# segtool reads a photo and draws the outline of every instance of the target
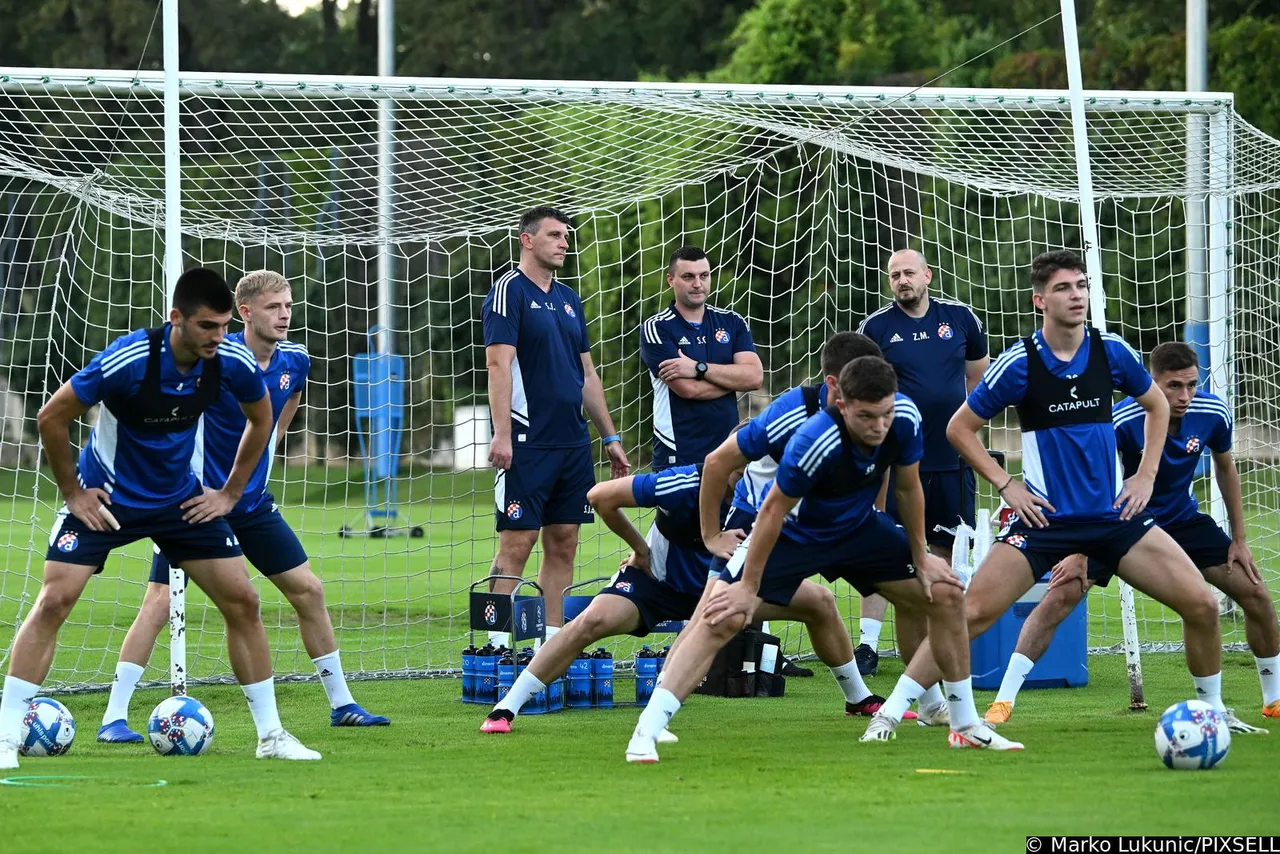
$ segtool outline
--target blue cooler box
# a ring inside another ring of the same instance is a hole
[[[1015,650],[1019,634],[1028,616],[1043,597],[1048,587],[1048,576],[1037,583],[985,632],[971,641],[971,666],[973,688],[998,691],[1010,658]],[[1060,625],[1046,651],[1030,672],[1023,686],[1027,688],[1075,687],[1086,685],[1088,681],[1087,654],[1087,639],[1088,625],[1086,596]]]

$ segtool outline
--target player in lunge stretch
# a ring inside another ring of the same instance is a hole
[[[1155,387],[1136,353],[1120,337],[1087,327],[1088,282],[1081,259],[1067,251],[1038,255],[1030,265],[1034,307],[1043,313],[1043,326],[999,356],[948,426],[947,437],[976,472],[994,485],[1016,516],[1000,535],[974,577],[964,601],[970,638],[979,635],[1064,557],[1079,552],[1118,568],[1119,577],[1176,611],[1183,618],[1187,660],[1199,696],[1221,710],[1221,642],[1216,603],[1189,558],[1146,512],[1170,418],[1165,396]],[[896,711],[939,677],[939,662],[953,653],[929,640],[913,658],[882,711],[869,723],[864,742],[891,739],[898,722]],[[1126,481],[1119,466],[1110,402],[1113,388],[1131,395],[1146,415],[1142,459]],[[1017,407],[1022,432],[1023,478],[1013,477],[989,456],[978,435],[985,423],[1008,407]],[[973,738],[952,732],[953,746],[971,746]]]
[[[257,757],[303,760],[320,758],[283,729],[276,706],[270,653],[259,611],[259,599],[246,574],[241,550],[223,516],[239,501],[271,435],[272,409],[259,368],[244,345],[224,339],[233,308],[232,293],[219,275],[203,268],[185,271],[176,284],[169,322],[158,328],[139,330],[117,339],[53,394],[37,415],[41,441],[55,480],[66,501],[51,531],[40,593],[14,641],[0,704],[0,769],[15,769],[22,717],[50,668],[58,632],[92,574],[100,570],[112,549],[149,537],[181,565],[224,615],[231,667],[246,696],[258,733]],[[239,403],[248,424],[221,489],[204,489],[190,467],[200,415],[217,403],[224,390]],[[100,417],[76,463],[69,452],[69,424],[101,402]]]
[[[1182,342],[1170,342],[1157,346],[1149,358],[1152,378],[1170,406],[1170,421],[1148,511],[1200,570],[1206,580],[1239,604],[1244,613],[1246,638],[1254,655],[1262,690],[1264,717],[1280,718],[1280,631],[1274,606],[1249,547],[1239,475],[1232,455],[1233,421],[1223,400],[1199,388],[1199,363],[1194,349]],[[1044,653],[1056,629],[1095,583],[1106,586],[1115,570],[1076,554],[1066,559],[1054,570],[1054,583],[1026,620],[996,698],[985,715],[989,724],[1001,724],[1010,719],[1019,690],[1037,659]],[[1130,397],[1115,405],[1112,416],[1125,477],[1134,476],[1144,451],[1146,411]],[[1200,512],[1193,483],[1205,449],[1212,453],[1214,471],[1227,511],[1231,532],[1227,535],[1210,516]],[[1266,732],[1242,721],[1228,708],[1227,724],[1236,733]]]
[[[272,439],[252,473],[240,499],[225,518],[249,562],[284,594],[297,613],[301,637],[330,701],[332,726],[368,726],[389,724],[388,718],[370,714],[354,701],[345,680],[332,624],[326,607],[322,583],[313,572],[303,546],[279,510],[267,487],[277,440],[282,440],[299,406],[311,365],[305,346],[287,340],[292,310],[290,283],[279,273],[262,270],[246,274],[237,285],[234,299],[245,325],[245,332],[228,335],[227,341],[245,346],[262,370],[271,402]],[[112,743],[140,742],[143,737],[129,728],[127,721],[129,702],[169,615],[169,557],[158,546],[153,557],[151,575],[141,608],[124,639],[98,741]],[[218,491],[227,481],[247,419],[232,394],[226,391],[204,412],[197,435],[193,470],[207,488]]]
[[[625,753],[628,762],[657,763],[656,738],[706,671],[716,652],[751,619],[763,602],[786,606],[808,575],[845,579],[864,594],[877,590],[897,606],[927,613],[930,632],[944,654],[948,694],[958,695],[951,708],[951,721],[967,720],[959,708],[969,680],[961,582],[941,559],[927,553],[923,528],[923,496],[916,467],[923,452],[919,413],[909,399],[897,394],[897,379],[892,367],[879,357],[863,356],[841,369],[835,403],[806,421],[787,446],[750,538],[735,551],[701,614],[687,628],[688,635],[667,659],[665,679],[642,713]],[[910,533],[873,507],[886,473],[892,466],[899,500]],[[980,722],[968,693],[969,719],[959,735],[977,746],[1014,747]],[[853,652],[842,626],[840,635]],[[851,655],[847,667],[857,674]]]

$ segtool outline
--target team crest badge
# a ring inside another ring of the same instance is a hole
[[[279,381],[279,388],[282,390],[287,390],[291,384],[291,378],[289,372],[285,372],[281,374]]]
[[[78,546],[78,537],[76,533],[72,532],[66,532],[59,537],[56,542],[56,546],[62,553],[69,553],[75,550]]]
[[[485,607],[483,614],[486,624],[495,626],[497,617],[495,604],[489,602]]]
[[[723,329],[717,329],[714,335],[715,339],[718,343],[725,344],[729,342],[730,338],[728,332]]]
[[[1202,444],[1199,437],[1193,436],[1186,441],[1185,446],[1185,451],[1189,454],[1196,454],[1200,452],[1202,448]]]
[[[506,508],[506,514],[508,518],[514,521],[519,520],[523,514],[522,507],[518,501],[511,501]]]
[[[950,325],[946,323],[942,323],[938,326],[937,335],[940,339],[947,340],[951,339],[954,333]]]
[[[564,304],[564,309],[570,317],[576,317],[575,311],[570,304]]]
[[[613,586],[617,589],[625,593],[630,593],[632,590],[632,583],[628,581],[619,581]]]
[[[1004,540],[1004,542],[1018,549],[1025,549],[1026,545],[1026,539],[1023,535],[1017,534],[1008,536]]]

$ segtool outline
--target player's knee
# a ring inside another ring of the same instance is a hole
[[[78,598],[77,592],[68,585],[46,585],[41,590],[34,604],[31,617],[42,622],[52,622],[60,624],[67,619]]]
[[[169,587],[161,585],[157,585],[153,587],[149,586],[139,613],[139,620],[144,620],[148,626],[155,627],[162,626],[169,618]]]
[[[245,578],[245,583],[225,592],[218,606],[227,620],[242,624],[251,624],[260,620],[260,598],[255,588]]]
[[[569,622],[564,630],[573,632],[572,636],[576,642],[582,642],[584,646],[610,636],[614,633],[614,621],[608,617],[599,609],[589,608]]]
[[[1277,619],[1276,612],[1268,590],[1264,584],[1251,584],[1234,599],[1248,618],[1264,622],[1275,623]]]
[[[715,623],[708,620],[704,625],[714,639],[722,646],[747,627],[748,621],[744,615],[733,615]]]
[[[288,597],[294,608],[301,614],[316,612],[325,608],[325,598],[323,584],[319,578],[307,568],[303,573],[298,577],[289,590]]]
[[[1184,622],[1206,625],[1216,625],[1218,620],[1218,604],[1216,598],[1208,589],[1204,588],[1198,591],[1196,595],[1188,599],[1178,611]]]
[[[930,590],[933,599],[932,604],[933,610],[940,613],[959,612],[965,609],[964,593],[961,588],[951,584],[935,584]]]

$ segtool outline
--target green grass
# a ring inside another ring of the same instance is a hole
[[[1127,694],[1120,656],[1094,657],[1087,689],[1027,691],[1004,733],[1028,745],[1021,755],[948,750],[943,732],[904,726],[894,744],[857,744],[865,721],[843,718],[838,691],[828,674],[790,682],[782,699],[727,700],[695,696],[672,724],[682,743],[664,748],[659,766],[627,766],[621,757],[638,710],[582,711],[519,719],[512,736],[481,736],[477,730],[484,708],[460,704],[456,680],[360,682],[353,686],[358,700],[395,720],[389,729],[330,730],[321,689],[314,685],[284,685],[279,690],[283,718],[294,733],[326,756],[321,763],[258,762],[252,758],[253,730],[238,689],[218,686],[196,691],[218,720],[215,745],[204,758],[160,758],[144,746],[105,746],[92,741],[106,695],[64,696],[81,727],[70,756],[25,761],[19,775],[84,775],[57,788],[0,787],[0,817],[5,851],[79,850],[135,852],[159,846],[186,851],[492,851],[602,850],[626,852],[781,850],[888,851],[943,849],[952,852],[1019,851],[1030,834],[1275,834],[1280,828],[1272,787],[1280,753],[1280,735],[1237,737],[1223,766],[1211,772],[1170,772],[1157,761],[1151,740],[1158,710],[1187,696],[1190,684],[1179,655],[1148,656],[1146,685],[1153,712],[1123,712]],[[1250,657],[1235,653],[1225,665],[1224,687],[1244,718],[1259,724],[1257,678]],[[165,693],[149,690],[136,696],[132,716],[136,723]],[[901,668],[893,661],[870,685],[886,694]],[[164,788],[140,788],[162,778]],[[979,691],[979,709],[992,698]]]

